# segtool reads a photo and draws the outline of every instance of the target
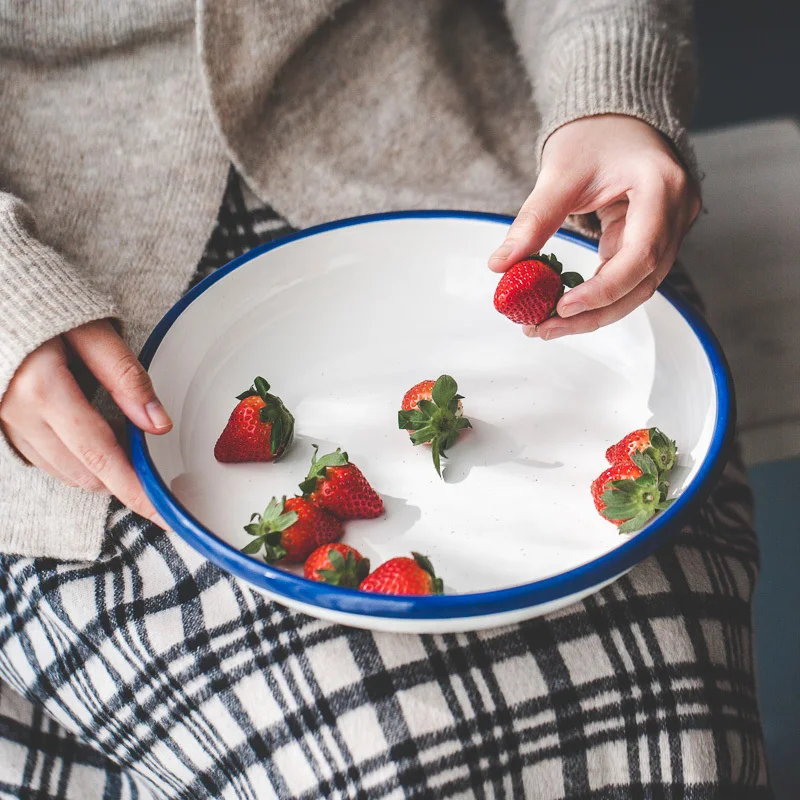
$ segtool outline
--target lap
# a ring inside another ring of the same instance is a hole
[[[477,633],[422,636],[375,634],[324,623],[274,605],[198,556],[175,535],[161,533],[120,508],[112,512],[108,545],[99,562],[84,565],[5,557],[0,564],[4,605],[0,609],[0,677],[78,740],[87,743],[156,797],[536,797],[768,797],[753,674],[749,607],[758,564],[748,493],[739,462],[733,461],[697,519],[670,544],[602,592],[538,621]]]

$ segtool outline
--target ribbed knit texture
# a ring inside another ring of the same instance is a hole
[[[198,0],[196,12],[192,0],[93,0],[80,4],[0,2],[0,397],[24,357],[46,340],[87,321],[116,314],[132,347],[139,350],[148,333],[185,287],[210,235],[231,160],[260,197],[298,227],[346,215],[401,208],[446,207],[515,213],[534,185],[542,146],[551,132],[574,118],[601,113],[626,113],[648,122],[670,139],[687,164],[694,165],[685,132],[693,95],[688,0],[507,0],[505,6],[473,0]],[[64,487],[19,460],[5,441],[0,443],[0,551],[80,559],[96,556],[104,534],[106,499]],[[114,406],[102,395],[98,407],[111,414]]]
[[[6,193],[0,193],[0,333],[0,397],[4,393],[20,362],[34,349],[47,340],[86,322],[117,315],[117,309],[111,297],[95,289],[87,279],[50,248],[39,243],[31,214],[21,201]]]
[[[560,32],[547,42],[546,56],[548,67],[538,93],[550,98],[539,134],[537,151],[540,155],[548,137],[567,122],[584,117],[610,113],[630,115],[649,123],[670,140],[693,177],[698,178],[695,159],[686,137],[686,116],[681,114],[679,92],[686,92],[694,84],[689,79],[692,66],[690,40],[678,35],[667,36],[655,29],[651,20],[641,13],[598,15]],[[690,107],[692,98],[686,97],[683,105],[684,109]]]

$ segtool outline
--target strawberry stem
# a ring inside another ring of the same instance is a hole
[[[310,469],[306,479],[299,484],[300,491],[305,498],[316,489],[318,480],[325,477],[327,467],[346,466],[349,462],[348,454],[339,448],[335,451],[318,458],[319,446],[313,443],[314,451]]]
[[[346,588],[357,588],[369,573],[370,565],[369,559],[361,558],[357,563],[353,552],[349,551],[345,558],[338,550],[332,549],[328,552],[328,559],[331,565],[331,569],[317,569],[317,574],[328,584]]]
[[[412,556],[418,565],[430,576],[431,582],[431,588],[432,594],[443,594],[444,587],[442,579],[437,577],[430,559],[426,556],[416,552],[412,552]]]
[[[270,453],[277,458],[283,455],[293,441],[295,422],[293,415],[288,411],[280,398],[269,393],[270,385],[266,380],[259,376],[254,379],[253,385],[246,391],[236,397],[240,401],[249,397],[258,396],[263,400],[264,404],[259,413],[260,422],[271,424],[270,443]]]
[[[280,501],[273,497],[265,510],[262,514],[255,513],[251,515],[250,523],[243,527],[245,531],[256,538],[241,550],[248,554],[255,554],[264,546],[264,558],[269,564],[280,560],[286,556],[287,552],[281,543],[282,539],[281,534],[298,520],[298,515],[295,511],[284,512],[285,497]]]
[[[457,382],[450,375],[442,375],[436,381],[431,392],[432,400],[419,400],[415,409],[398,411],[398,428],[411,432],[411,441],[415,446],[426,443],[431,443],[432,459],[437,473],[441,478],[441,459],[446,457],[446,450],[456,442],[460,431],[472,427],[470,421],[460,414],[459,401],[464,398],[458,394]]]

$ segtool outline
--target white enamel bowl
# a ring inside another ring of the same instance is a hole
[[[702,501],[722,467],[733,419],[731,383],[719,346],[704,324],[680,299],[660,292],[625,320],[593,334],[544,342],[525,338],[518,327],[496,312],[491,301],[498,278],[486,268],[487,255],[500,243],[511,220],[505,217],[459,212],[409,212],[357,218],[316,227],[254,250],[207,278],[176,305],[153,332],[141,356],[176,425],[164,438],[132,432],[133,462],[155,506],[177,533],[207,558],[280,603],[324,619],[377,630],[412,632],[454,632],[507,624],[547,613],[593,592],[627,571],[661,544]],[[307,472],[314,442],[325,452],[341,445],[384,498],[387,513],[380,519],[347,523],[345,540],[377,563],[415,550],[429,555],[446,585],[445,596],[393,598],[318,584],[239,552],[249,539],[242,526],[274,496],[291,495]],[[630,430],[655,424],[679,442],[680,458],[673,475],[674,504],[637,535],[623,537],[594,511],[589,484],[605,468],[604,449]],[[265,377],[296,417],[296,441],[278,464],[222,465],[214,461],[213,446],[235,403],[257,374]],[[427,447],[414,448],[395,420],[403,394],[415,382],[445,373],[455,376],[474,427],[453,447],[443,481],[436,476]],[[570,269],[589,277],[599,263],[595,246],[569,233],[558,233],[547,246]]]

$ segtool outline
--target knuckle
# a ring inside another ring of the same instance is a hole
[[[114,370],[116,377],[118,389],[126,392],[139,391],[150,388],[150,380],[149,376],[135,356],[131,353],[126,353],[117,362]]]
[[[542,225],[542,218],[539,212],[528,208],[522,208],[519,212],[511,229],[518,233],[523,233],[539,229]]]
[[[651,274],[642,281],[642,290],[645,301],[653,297],[656,292],[659,285],[659,279],[653,274]]]
[[[96,447],[84,447],[79,453],[80,460],[86,467],[89,471],[95,475],[103,475],[107,470],[109,465],[110,459],[108,451],[102,448]]]
[[[47,376],[43,374],[38,370],[32,369],[21,370],[16,377],[14,383],[15,394],[27,405],[32,405],[38,408],[45,405],[51,388]]]
[[[139,488],[130,492],[123,498],[119,498],[123,503],[126,506],[136,513],[147,518],[152,514],[149,500],[144,492]]]
[[[656,269],[659,263],[660,257],[660,252],[656,244],[651,242],[641,248],[638,254],[637,260],[643,269],[649,274],[653,273]]]
[[[596,289],[598,298],[601,306],[607,306],[614,302],[617,298],[617,292],[613,284],[600,271],[595,278],[601,279],[596,282]]]
[[[672,162],[671,166],[667,168],[664,176],[666,184],[677,194],[682,194],[689,188],[689,177],[685,170],[678,164]]]
[[[690,204],[690,222],[694,222],[697,218],[702,208],[702,202],[698,194],[694,192]]]

